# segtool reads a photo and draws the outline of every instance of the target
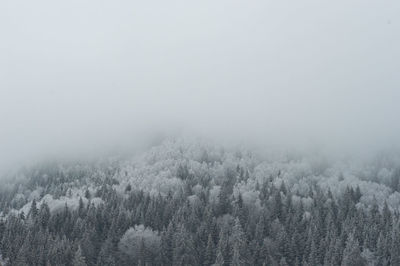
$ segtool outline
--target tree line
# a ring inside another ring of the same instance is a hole
[[[72,208],[66,204],[63,209],[51,213],[48,203],[32,201],[29,212],[10,212],[0,220],[0,254],[5,265],[207,265],[375,265],[400,265],[400,239],[399,214],[384,204],[382,209],[377,203],[365,208],[358,206],[362,195],[359,188],[348,187],[344,193],[335,195],[314,185],[306,196],[312,202],[308,207],[302,201],[294,200],[296,193],[283,183],[277,187],[272,176],[257,186],[259,205],[246,203],[242,194],[233,192],[235,184],[246,181],[249,177],[245,170],[238,166],[235,172],[227,172],[220,184],[217,200],[211,200],[211,176],[198,178],[183,166],[177,172],[184,185],[179,194],[172,191],[166,195],[152,194],[128,185],[122,194],[113,187],[112,175],[108,176],[93,194],[86,190],[87,204],[81,197],[78,208]],[[103,198],[103,203],[98,205],[90,203],[93,197]],[[7,195],[2,194],[2,206],[8,206]],[[203,189],[193,189],[199,184]]]

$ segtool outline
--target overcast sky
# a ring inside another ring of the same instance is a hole
[[[286,145],[310,144],[348,148],[383,147],[400,143],[400,2],[396,0],[373,1],[361,0],[238,1],[234,0],[170,1],[121,1],[82,0],[56,1],[2,0],[0,7],[0,165],[24,158],[36,158],[44,154],[117,145],[133,139],[143,133],[168,131],[177,129],[203,135]]]

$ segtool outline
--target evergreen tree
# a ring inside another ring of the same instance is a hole
[[[219,239],[217,247],[216,259],[215,264],[220,266],[229,265],[230,263],[230,253],[229,240],[226,232],[223,228],[220,232],[219,237]]]
[[[343,255],[342,266],[362,266],[366,264],[361,256],[361,253],[358,241],[355,239],[353,234],[351,233],[348,237],[347,241],[346,242],[346,246],[344,250]]]
[[[174,240],[173,261],[173,265],[177,265],[181,266],[185,265],[190,266],[190,265],[194,265],[198,264],[195,252],[194,244],[191,236],[184,226],[182,225],[181,225],[176,235]]]
[[[400,235],[399,226],[398,223],[395,227],[394,225],[393,231],[391,236],[390,257],[390,264],[393,265],[400,265]]]
[[[31,204],[30,210],[28,216],[32,218],[32,219],[36,218],[37,214],[38,214],[38,210],[37,206],[36,199],[33,199],[33,200]]]
[[[73,260],[73,265],[76,266],[87,266],[86,261],[85,263],[85,258],[82,253],[82,252],[80,245],[75,253]]]
[[[204,263],[203,264],[208,266],[213,264],[215,260],[215,245],[211,234],[208,235],[207,245],[205,253]]]
[[[237,218],[236,217],[234,226],[232,232],[232,260],[231,265],[237,266],[242,265],[248,265],[248,258],[246,253],[247,251],[247,245],[244,232],[243,231],[239,218]]]

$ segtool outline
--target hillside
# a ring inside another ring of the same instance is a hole
[[[399,225],[400,187],[399,157],[394,154],[382,154],[369,160],[334,160],[310,153],[276,153],[255,151],[237,146],[224,146],[200,140],[181,139],[168,139],[136,156],[118,156],[88,161],[68,161],[48,162],[24,168],[4,177],[4,184],[0,189],[0,252],[4,262],[9,265],[221,265],[368,265],[400,265]]]

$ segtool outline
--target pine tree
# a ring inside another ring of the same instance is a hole
[[[245,235],[241,226],[240,219],[236,217],[234,226],[232,232],[232,264],[230,264],[235,266],[244,265],[248,265],[247,249],[247,245]]]
[[[30,209],[28,216],[29,216],[34,219],[34,217],[35,219],[38,213],[38,209],[37,206],[36,199],[33,199]]]
[[[227,235],[228,234],[224,231],[227,229],[222,228],[219,235],[219,239],[217,247],[216,259],[215,264],[220,266],[229,265],[230,263],[229,257],[230,259],[229,241]]]
[[[312,239],[309,257],[308,259],[308,263],[311,265],[318,265],[317,247],[317,246],[314,240],[315,239]]]
[[[85,208],[82,198],[80,197],[79,199],[78,212],[79,217],[83,218],[85,213]]]
[[[393,231],[391,235],[390,258],[390,264],[393,265],[400,265],[400,236],[399,225],[395,225],[397,226],[394,226]]]
[[[85,258],[82,253],[82,252],[80,245],[75,253],[73,260],[73,265],[76,266],[87,266],[86,261],[85,263]]]
[[[377,253],[378,263],[380,265],[387,265],[388,261],[388,257],[387,252],[389,248],[388,247],[386,243],[387,242],[384,235],[381,232],[378,238],[377,247],[376,255]]]
[[[222,266],[226,265],[223,254],[223,250],[222,250],[219,245],[218,247],[216,257],[216,259],[214,265],[217,266]]]
[[[172,265],[173,261],[173,260],[174,232],[172,222],[170,222],[166,231],[163,232],[161,238],[161,251],[162,261],[164,265]]]
[[[362,266],[366,264],[361,256],[361,253],[358,241],[355,239],[353,234],[351,233],[348,237],[347,241],[346,242],[346,246],[344,251],[343,254],[342,266]]]
[[[85,198],[89,200],[90,198],[91,200],[91,194],[89,190],[90,189],[86,189],[85,194]]]
[[[181,266],[186,265],[188,266],[193,265],[197,265],[197,260],[195,252],[194,244],[191,236],[184,226],[182,225],[181,225],[176,235],[174,240],[173,261],[173,265],[177,265]]]
[[[215,245],[211,234],[209,234],[208,237],[207,245],[205,253],[204,264],[205,265],[211,265],[214,263],[215,259]]]
[[[39,217],[40,225],[44,228],[46,228],[48,224],[50,217],[51,216],[49,207],[47,203],[45,202],[43,202],[40,207],[39,213]]]
[[[107,265],[112,266],[116,265],[116,262],[114,256],[114,249],[112,241],[110,238],[107,238],[107,239],[102,246],[99,253],[97,260],[97,265]]]

